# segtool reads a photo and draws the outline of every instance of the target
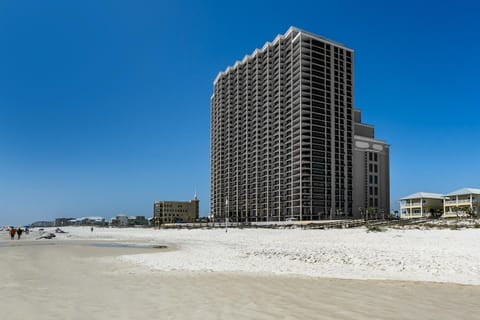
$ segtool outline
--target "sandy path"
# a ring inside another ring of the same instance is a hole
[[[122,254],[143,252],[147,249],[109,248],[87,246],[84,242],[42,242],[46,245],[29,245],[28,241],[21,241],[0,246],[0,309],[31,316],[36,319],[246,319],[452,319],[478,319],[480,286],[469,286],[413,282],[342,280],[230,273],[200,273],[152,272],[127,264],[121,264],[108,258]]]

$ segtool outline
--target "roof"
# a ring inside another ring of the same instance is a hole
[[[444,195],[435,193],[422,192],[418,192],[402,198],[399,200],[417,199],[422,198],[439,199],[443,199],[444,197]]]
[[[97,217],[94,216],[90,217],[83,217],[77,218],[74,220],[78,221],[87,220],[85,219],[92,220],[104,220],[104,218],[102,217]]]
[[[214,81],[215,85],[221,76],[238,67],[241,63],[245,63],[248,59],[252,59],[258,54],[265,51],[274,44],[281,39],[286,38],[289,34],[293,32],[298,32],[297,36],[303,34],[338,47],[342,47],[344,49],[348,51],[353,52],[354,50],[346,46],[341,43],[331,40],[327,38],[298,28],[293,26],[291,26],[284,35],[278,35],[273,42],[266,42],[261,49],[255,49],[251,55],[245,55],[242,61],[236,61],[234,65],[226,68],[226,70],[218,73]],[[296,38],[291,41],[294,42]]]
[[[464,195],[473,194],[480,194],[480,189],[476,188],[464,188],[457,190],[450,193],[445,196],[448,196]]]

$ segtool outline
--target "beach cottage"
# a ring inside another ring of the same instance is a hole
[[[444,204],[444,195],[435,193],[420,192],[404,197],[400,199],[400,218],[405,219],[427,217],[432,215],[439,211],[443,210]]]
[[[472,188],[463,188],[450,193],[445,195],[444,208],[444,217],[466,216],[470,213],[474,214],[478,214],[478,209],[480,202],[480,189]]]

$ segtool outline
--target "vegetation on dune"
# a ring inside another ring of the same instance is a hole
[[[386,231],[386,228],[375,225],[368,225],[366,226],[367,228],[367,232],[382,232]]]

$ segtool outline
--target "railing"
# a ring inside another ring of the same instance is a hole
[[[400,204],[405,207],[410,206],[421,206],[421,202],[408,202]]]
[[[407,212],[403,213],[402,211],[401,216],[404,217],[425,217],[431,213],[428,212]]]
[[[446,199],[445,204],[449,205],[454,204],[468,204],[470,203],[470,199],[459,199],[458,201],[456,200],[447,200]]]
[[[296,227],[304,229],[318,229],[341,228],[353,228],[365,225],[365,219],[343,219],[341,220],[326,220],[304,221],[281,221],[259,222],[249,222],[245,223],[235,222],[228,222],[228,228],[289,228]],[[225,228],[225,222],[219,221],[220,222],[196,223],[174,223],[162,224],[160,228]],[[381,221],[379,220],[368,220],[371,221]]]

